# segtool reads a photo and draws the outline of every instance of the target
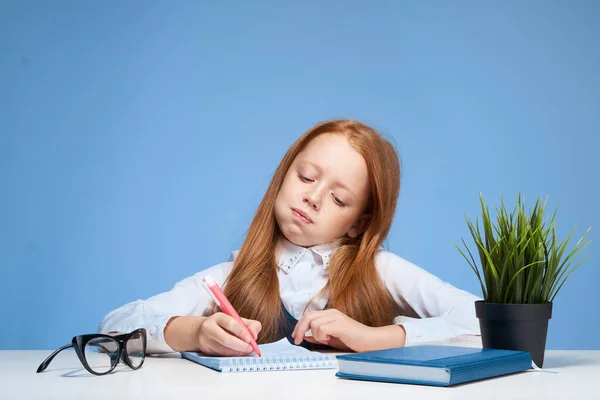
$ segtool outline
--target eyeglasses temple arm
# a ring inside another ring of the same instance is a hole
[[[63,350],[73,347],[72,343],[67,345],[63,346],[56,350],[41,363],[36,372],[39,373],[44,371],[45,370],[56,355]]]

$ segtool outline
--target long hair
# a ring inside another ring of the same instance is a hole
[[[363,123],[352,120],[329,120],[316,125],[303,134],[288,150],[276,170],[248,230],[246,237],[234,262],[232,270],[224,284],[225,294],[241,316],[260,321],[263,327],[258,337],[258,343],[267,343],[278,339],[278,327],[282,318],[280,292],[277,270],[277,247],[282,234],[277,224],[274,211],[275,201],[288,170],[297,156],[313,138],[325,133],[344,135],[355,150],[362,155],[367,164],[370,190],[368,204],[365,212],[371,216],[365,231],[354,239],[347,237],[342,238],[331,256],[329,266],[329,280],[323,291],[328,294],[330,307],[337,309],[354,319],[369,326],[382,326],[392,323],[391,297],[379,276],[376,265],[376,254],[388,234],[394,215],[400,188],[400,166],[398,154],[393,146],[376,131]]]

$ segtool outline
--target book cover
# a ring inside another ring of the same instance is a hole
[[[339,366],[338,377],[350,379],[442,386],[449,386],[524,371],[533,367],[530,353],[520,351],[434,345],[421,345],[337,356]]]

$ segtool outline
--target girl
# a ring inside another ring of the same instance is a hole
[[[210,296],[202,286],[203,277],[210,275],[222,286],[227,297],[245,321],[258,343],[268,343],[287,337],[296,344],[330,346],[341,350],[366,351],[447,339],[463,334],[480,334],[473,303],[479,298],[445,283],[417,266],[381,248],[391,225],[399,193],[400,177],[399,159],[394,147],[377,132],[365,124],[351,120],[332,120],[320,123],[302,135],[289,149],[278,167],[252,221],[241,249],[233,254],[232,260],[209,268],[179,282],[168,292],[127,304],[109,313],[100,324],[100,332],[130,331],[143,326],[149,334],[149,352],[170,351],[200,351],[208,355],[237,356],[251,354],[250,335],[232,317],[217,311]]]

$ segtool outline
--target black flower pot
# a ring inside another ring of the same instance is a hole
[[[514,304],[488,303],[484,301],[475,301],[476,315],[479,319],[483,348],[490,348],[526,351],[530,353],[535,364],[541,368],[543,364],[547,333],[548,322],[552,314],[552,303],[534,304]]]

